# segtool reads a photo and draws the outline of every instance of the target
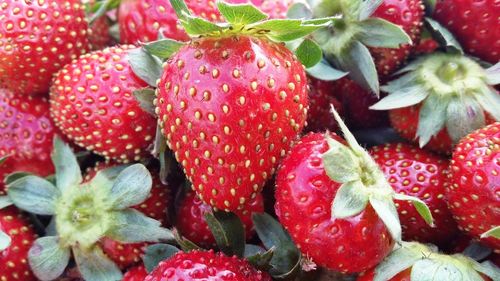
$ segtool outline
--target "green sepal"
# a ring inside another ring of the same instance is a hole
[[[71,149],[68,144],[64,143],[57,135],[53,140],[54,148],[51,157],[56,171],[55,175],[56,179],[56,185],[58,189],[62,192],[69,188],[73,186],[79,185],[82,181],[82,177],[80,167],[76,158],[76,157]]]
[[[366,20],[367,19],[373,15],[373,14],[383,2],[383,0],[369,0],[367,1],[359,1],[361,2],[359,8],[359,15],[358,19],[362,21]]]
[[[312,67],[307,69],[306,70],[308,74],[309,75],[317,79],[325,81],[335,81],[340,79],[348,75],[348,72],[344,72],[336,69],[332,67],[329,63],[324,60],[321,60],[321,61]]]
[[[262,249],[261,247],[254,245],[246,245],[245,250],[245,259],[256,268],[260,270],[267,271],[269,271],[272,267],[270,263],[274,254],[275,249],[274,248],[270,248],[269,250]]]
[[[192,36],[198,36],[206,34],[216,33],[218,34],[224,31],[224,27],[204,19],[191,16],[185,16],[185,20],[180,20],[186,32],[187,33]]]
[[[268,18],[268,15],[262,12],[254,6],[250,4],[229,4],[218,0],[217,5],[219,11],[222,15],[230,24],[237,25],[244,25],[251,24],[257,22],[262,21]]]
[[[0,157],[0,165],[2,165],[10,156],[11,155],[7,155]]]
[[[493,87],[485,86],[484,86],[480,93],[475,96],[476,99],[485,111],[489,113],[495,120],[500,121],[500,96],[497,92]]]
[[[463,96],[460,98],[454,98],[448,103],[446,121],[446,125],[447,131],[453,143],[458,143],[463,137],[476,130],[482,128],[486,124],[484,111],[481,106],[473,97]]]
[[[175,53],[183,46],[186,44],[172,39],[164,38],[166,39],[161,39],[153,42],[145,43],[142,47],[150,54],[164,60],[169,58]]]
[[[186,16],[192,15],[184,0],[169,0],[169,1],[173,8],[176,14],[179,19],[184,20]]]
[[[174,246],[167,244],[154,244],[146,247],[144,254],[143,260],[145,268],[148,273],[152,272],[158,265],[160,262],[168,259],[180,251],[179,249]]]
[[[433,13],[434,12],[437,0],[425,0],[423,1],[426,9],[426,15],[431,16]]]
[[[383,221],[388,230],[395,241],[402,241],[402,230],[400,221],[398,213],[394,203],[391,198],[386,198],[376,195],[372,195],[369,199],[370,204],[377,214],[379,218]]]
[[[132,69],[135,74],[149,85],[156,88],[156,83],[161,77],[163,70],[162,63],[160,59],[150,54],[141,48],[134,49],[136,50],[131,50],[128,55],[128,60],[130,65]]]
[[[209,212],[204,215],[204,217],[217,243],[219,249],[227,255],[230,256],[236,255],[240,257],[243,257],[245,249],[245,232],[243,224],[237,215],[233,213],[219,212]]]
[[[418,85],[414,85],[406,88],[401,88],[393,92],[378,102],[374,105],[369,108],[375,110],[388,110],[415,105],[421,102],[429,96],[429,92],[425,89]],[[384,87],[381,88],[384,90]]]
[[[127,243],[150,242],[158,242],[161,240],[174,240],[174,236],[170,230],[161,227],[161,223],[158,221],[153,219],[134,209],[127,209],[116,214],[115,219],[115,225],[106,233],[106,237],[109,237],[120,242]]]
[[[448,51],[446,52],[463,54],[464,52],[461,46],[452,33],[439,23],[431,18],[426,17],[424,22],[427,29],[431,34],[434,39],[444,48]]]
[[[116,178],[110,191],[109,198],[112,206],[115,210],[119,210],[139,204],[145,201],[149,195],[152,187],[152,178],[147,168],[141,164],[134,164],[123,170]]]
[[[476,241],[473,241],[462,253],[462,254],[476,261],[484,260],[493,253],[492,249]]]
[[[4,184],[7,185],[8,185],[17,180],[21,178],[26,176],[33,175],[32,173],[26,172],[21,172],[17,171],[19,172],[15,172],[8,175],[4,178]]]
[[[350,131],[338,113],[335,109],[333,105],[329,105],[331,106],[331,111],[341,130],[344,136],[344,138],[347,142],[351,150],[356,154],[360,156],[366,156],[365,161],[367,159],[372,159],[369,155],[357,141],[353,134]],[[376,166],[375,161],[371,160],[371,164],[375,164]]]
[[[46,237],[38,238],[31,247],[28,253],[28,259],[30,267],[38,279],[45,281],[53,280],[60,276],[68,265],[71,254],[70,247],[62,247],[59,242],[59,238],[55,236],[48,236]]]
[[[474,268],[466,266],[462,266],[462,264],[457,264],[450,262],[442,262],[436,259],[422,259],[414,263],[412,268],[411,275],[411,281],[430,281],[447,280],[480,281],[484,280],[480,275]]]
[[[0,252],[6,249],[10,246],[11,242],[11,239],[9,235],[8,235],[4,232],[0,230]]]
[[[329,150],[322,155],[322,158],[327,175],[333,180],[340,183],[346,183],[352,181],[356,181],[360,180],[360,176],[358,172],[359,162],[358,158],[353,153],[348,147],[332,138],[328,135],[326,135],[326,139],[329,146]]]
[[[13,203],[11,199],[7,196],[0,196],[0,210],[9,206],[13,205]]]
[[[287,18],[294,19],[310,19],[313,17],[312,10],[305,3],[297,2],[298,3],[293,3],[289,8],[287,12]]]
[[[445,125],[446,122],[447,102],[443,100],[446,98],[436,95],[429,95],[427,99],[424,101],[419,113],[419,124],[417,129],[416,136],[418,139],[420,147],[424,147],[428,143],[432,137],[436,136],[439,132]]]
[[[474,262],[473,265],[474,269],[479,272],[487,276],[493,280],[494,281],[500,280],[500,268],[493,263],[489,261],[485,261],[481,263]]]
[[[86,281],[113,281],[122,280],[123,276],[121,271],[116,264],[109,259],[103,252],[101,248],[96,246],[86,252],[77,247],[73,247],[73,252],[75,261],[82,276]]]
[[[360,33],[358,34],[358,38],[364,45],[372,47],[391,48],[399,48],[403,44],[411,44],[412,41],[408,34],[400,27],[390,22],[380,18],[371,18],[363,21],[359,25],[361,29]],[[370,2],[369,0],[364,2]]]
[[[56,201],[60,196],[60,191],[50,182],[42,178],[35,176],[25,176],[11,183],[8,187],[8,195],[12,202],[19,208],[34,214],[43,215],[51,215],[55,214],[55,209]]]
[[[325,19],[304,20],[292,19],[273,19],[260,22],[249,25],[246,28],[249,30],[260,30],[270,38],[275,41],[282,42],[286,42],[296,40],[308,35],[317,30],[330,25],[331,19]]]
[[[113,185],[115,180],[120,173],[128,167],[130,166],[128,165],[116,165],[118,166],[114,166],[100,170],[97,173],[90,181],[90,185],[96,188],[102,188],[100,189],[111,191]]]
[[[481,235],[481,238],[485,238],[492,237],[496,239],[500,239],[500,226],[497,226],[489,230]]]
[[[105,15],[107,12],[117,8],[120,4],[122,0],[105,0],[101,1],[97,1],[92,7],[91,10],[93,13],[89,20],[89,24],[91,25],[99,18]]]
[[[313,41],[309,39],[305,39],[298,47],[295,51],[295,53],[300,62],[307,68],[309,68],[313,67],[317,64],[322,60],[323,56],[322,50],[318,44]]]
[[[155,117],[156,117],[154,101],[155,97],[156,98],[154,90],[149,88],[145,88],[141,89],[138,89],[133,91],[134,98],[139,102],[139,106],[146,112]]]
[[[363,211],[366,207],[368,203],[369,199],[368,195],[365,191],[366,187],[359,181],[354,181],[343,183],[339,189],[336,194],[332,205],[331,210],[332,217],[342,219],[350,217],[357,215]]]
[[[489,85],[495,85],[500,84],[500,62],[499,62],[494,65],[486,69],[486,75],[487,81]]]
[[[172,232],[173,232],[175,240],[177,243],[181,248],[183,252],[188,252],[194,250],[201,250],[202,248],[197,245],[193,242],[182,236],[180,234],[175,228]]]
[[[410,201],[419,214],[429,226],[434,227],[434,220],[432,214],[432,213],[427,205],[420,199],[416,197],[410,196],[403,194],[395,193],[393,197],[393,198],[397,200]]]
[[[386,281],[391,279],[398,274],[403,271],[413,266],[414,263],[423,258],[421,256],[428,252],[428,248],[424,246],[417,243],[403,243],[402,246],[398,247],[376,267],[374,276],[373,281]]]

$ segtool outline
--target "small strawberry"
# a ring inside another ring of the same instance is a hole
[[[46,98],[25,96],[17,96],[8,90],[0,89],[0,157],[9,156],[6,160],[0,167],[0,196],[5,194],[5,189],[4,180],[7,175],[14,172],[28,172],[42,176],[48,176],[54,172],[54,167],[51,162],[50,155],[52,148],[52,142],[56,129],[51,120],[49,113],[49,104]]]
[[[500,3],[496,0],[474,1],[476,0],[437,0],[435,7],[433,17],[449,29],[453,33],[464,48],[466,52],[492,63],[497,63],[500,59]]]
[[[430,54],[436,51],[439,47],[439,43],[435,40],[434,40],[429,32],[426,28],[424,28],[421,35],[420,39],[414,47],[413,51],[413,55],[416,56],[421,55]]]
[[[393,127],[405,138],[409,140],[417,140],[421,147],[425,147],[442,153],[451,153],[453,144],[469,133],[486,125],[500,119],[500,96],[492,85],[500,83],[497,66],[486,70],[473,60],[459,54],[434,53],[420,58],[416,60],[399,72],[404,75],[381,88],[390,94],[370,108],[378,110],[389,110],[390,119]]]
[[[50,95],[51,114],[56,124],[67,137],[78,145],[105,157],[120,162],[138,161],[150,154],[148,149],[152,144],[155,136],[156,124],[154,117],[144,111],[133,95],[133,91],[146,87],[146,83],[137,77],[132,71],[128,61],[129,53],[134,50],[133,46],[126,45],[113,47],[87,54],[67,65],[55,76]]]
[[[14,207],[12,206],[0,210],[0,280],[14,280],[33,281],[37,280],[33,274],[27,261],[28,253],[30,248],[37,236],[27,218]]]
[[[188,239],[198,245],[206,247],[214,247],[216,243],[215,239],[205,219],[204,215],[212,211],[211,207],[200,200],[194,192],[189,192],[181,201],[176,214],[177,219],[176,223],[176,227],[181,234]],[[255,233],[255,231],[252,220],[252,213],[264,213],[264,204],[262,195],[258,194],[255,198],[248,202],[243,209],[234,211],[235,213],[241,220],[245,229],[245,236],[247,240],[251,239]]]
[[[271,277],[266,273],[258,270],[254,268],[245,260],[240,259],[235,256],[229,257],[221,253],[216,253],[212,250],[208,251],[201,251],[195,250],[187,253],[179,252],[170,258],[161,262],[143,281],[181,281],[185,280],[196,281],[208,280],[227,281],[271,281]]]
[[[279,20],[263,21],[267,16],[250,5],[245,6],[245,10],[252,12],[252,18],[245,15],[240,7],[218,2],[222,11],[232,23],[218,25],[205,22],[208,27],[221,31],[215,33],[197,29],[191,17],[184,16],[188,11],[177,12],[181,15],[181,22],[194,34],[208,34],[196,38],[179,49],[166,63],[157,90],[156,111],[159,115],[160,125],[169,145],[201,199],[215,208],[227,211],[234,211],[243,206],[260,192],[265,183],[273,174],[280,158],[284,155],[304,126],[306,120],[308,87],[304,67],[294,54],[282,44],[271,40],[298,38],[325,25],[326,20],[310,22]]]
[[[424,246],[423,244],[403,242],[403,244],[395,250],[383,261],[375,268],[364,273],[357,278],[357,281],[401,281],[424,280],[457,281],[493,281],[500,280],[500,269],[490,262],[483,263],[481,264],[465,256],[457,254],[453,255],[440,254],[434,246]]]
[[[500,252],[500,237],[498,233],[500,218],[500,199],[498,195],[500,191],[499,176],[500,138],[500,121],[470,134],[460,141],[455,150],[452,158],[449,178],[450,182],[445,194],[449,207],[457,222],[460,229],[469,235],[492,247],[496,252]],[[488,232],[496,227],[497,231]]]
[[[89,50],[88,33],[88,25],[85,19],[84,6],[77,0],[55,0],[33,1],[0,0],[0,7],[0,61],[0,88],[8,88],[16,94],[27,95],[43,95],[47,94],[53,74],[72,60]]]
[[[141,265],[142,266],[137,266],[130,269],[124,274],[122,281],[144,281],[148,274],[146,271],[145,267]]]
[[[280,221],[288,231],[303,254],[319,266],[344,273],[362,272],[375,266],[389,254],[393,247],[395,241],[400,241],[401,229],[396,208],[393,199],[420,201],[414,198],[395,193],[374,160],[368,154],[356,141],[336,112],[335,117],[344,133],[349,146],[344,145],[344,140],[335,135],[310,134],[302,138],[292,149],[282,163],[277,175],[276,188],[276,213]],[[432,221],[430,213],[427,209],[425,216],[428,222]],[[419,207],[426,208],[424,203],[420,202]]]
[[[429,226],[420,216],[416,209],[410,203],[398,200],[396,203],[403,230],[403,239],[407,241],[416,241],[424,243],[431,243],[441,245],[446,245],[459,232],[451,214],[444,199],[445,188],[447,180],[447,176],[448,160],[408,144],[399,143],[397,144],[389,144],[373,147],[370,152],[374,159],[381,168],[392,187],[396,192],[403,194],[417,197],[424,201],[430,209],[433,215],[434,221],[434,227]]]
[[[106,16],[102,16],[95,20],[90,27],[91,33],[89,33],[89,40],[93,51],[94,50],[101,50],[109,46],[112,41],[110,34],[110,25],[109,20]]]
[[[330,105],[334,105],[337,108],[341,108],[341,104],[335,97],[335,95],[338,90],[336,87],[334,82],[319,80],[309,76],[309,85],[311,89],[309,93],[309,107],[306,131],[312,131],[316,132],[328,130],[333,132],[337,130],[338,126],[334,118],[330,113]],[[343,115],[343,111],[340,109],[340,115]]]

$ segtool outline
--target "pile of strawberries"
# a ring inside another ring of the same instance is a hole
[[[500,281],[500,25],[500,2],[496,0],[166,0],[96,0],[0,0],[0,280],[179,281],[357,280],[362,281]]]

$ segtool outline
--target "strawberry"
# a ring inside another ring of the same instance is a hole
[[[437,0],[435,7],[433,17],[449,29],[463,46],[466,52],[492,63],[497,63],[500,59],[500,20],[500,3],[495,0],[476,1],[472,0],[462,0],[458,1],[452,0]]]
[[[407,202],[397,200],[396,208],[397,207],[403,230],[403,239],[407,241],[416,241],[424,243],[431,243],[441,245],[446,245],[459,232],[451,214],[444,199],[445,188],[447,180],[447,176],[448,160],[408,144],[399,143],[397,144],[389,144],[373,147],[370,152],[374,159],[381,168],[392,187],[396,192],[408,195],[412,195],[419,198],[427,204],[433,214],[434,220],[434,227],[429,226],[419,215],[415,208]]]
[[[163,280],[176,281],[189,280],[193,281],[200,280],[241,281],[271,281],[271,277],[266,273],[258,270],[254,268],[245,260],[240,259],[235,256],[229,257],[221,253],[216,253],[212,250],[208,251],[201,251],[195,250],[187,253],[179,252],[170,258],[161,262],[143,281],[165,281]]]
[[[91,33],[89,33],[89,40],[93,50],[100,50],[105,48],[111,44],[112,40],[110,33],[110,27],[109,20],[106,16],[102,16],[95,20],[90,27]]]
[[[420,147],[424,147],[446,154],[451,153],[454,144],[467,134],[490,123],[500,119],[500,97],[493,85],[499,83],[498,74],[496,70],[497,66],[485,70],[475,61],[459,54],[434,53],[420,58],[411,63],[401,71],[402,76],[386,85],[382,89],[390,94],[371,107],[371,109],[382,110],[389,110],[389,114],[392,125],[403,137],[409,140],[418,140]]]
[[[500,251],[500,241],[498,235],[486,233],[492,229],[497,228],[500,220],[500,215],[498,211],[500,207],[500,199],[498,196],[500,186],[498,183],[498,169],[500,153],[500,121],[481,129],[470,134],[460,141],[455,150],[452,158],[449,179],[450,182],[445,194],[450,210],[457,222],[460,229],[468,234],[493,248],[496,252]]]
[[[123,278],[122,281],[144,281],[148,274],[146,271],[145,267],[141,265],[142,266],[137,266],[130,269],[125,273]]]
[[[218,2],[227,18],[232,21],[228,30],[227,24],[217,25],[206,22],[212,28],[221,30],[222,34],[209,32],[204,36],[199,37],[184,45],[166,62],[157,90],[156,111],[159,116],[161,131],[166,137],[168,146],[174,151],[176,159],[181,163],[188,178],[203,201],[220,210],[231,211],[241,208],[261,191],[265,183],[273,174],[280,158],[284,155],[304,126],[308,104],[307,97],[308,93],[307,80],[303,65],[285,45],[271,40],[269,38],[289,40],[324,26],[325,22],[307,22],[307,30],[299,30],[305,27],[299,20],[289,21],[254,22],[267,17],[252,6],[245,6],[256,17],[248,18],[242,11],[241,6],[233,6]],[[192,19],[184,16],[181,20],[193,34],[204,33],[193,26]],[[288,23],[293,31],[289,36]],[[260,32],[264,36],[254,36]]]
[[[335,131],[339,128],[334,118],[329,113],[331,103],[337,108],[341,107],[340,102],[335,97],[335,95],[338,90],[335,86],[334,82],[319,80],[309,76],[309,85],[311,89],[309,93],[309,106],[307,124],[306,130],[317,132],[326,130]],[[343,115],[342,110],[339,114]]]
[[[120,162],[138,161],[150,154],[148,148],[152,145],[155,134],[156,124],[154,117],[146,113],[141,107],[133,95],[133,91],[146,87],[146,83],[138,78],[132,71],[128,61],[128,55],[135,47],[126,45],[113,47],[87,54],[67,65],[55,76],[50,95],[50,110],[55,123],[67,137],[78,145],[105,157]]]
[[[42,95],[47,94],[53,74],[72,60],[89,50],[88,33],[88,25],[85,19],[84,6],[77,0],[16,1],[10,0],[1,0],[0,5],[0,20],[2,24],[0,28],[0,88],[8,88],[16,94],[27,95]]]
[[[438,252],[434,246],[424,246],[423,244],[403,242],[403,244],[395,250],[380,264],[374,269],[369,270],[358,277],[356,281],[372,281],[376,280],[393,281],[404,281],[419,280],[468,281],[466,280],[485,281],[498,280],[500,277],[500,269],[491,263],[487,262],[481,264],[469,258],[459,254],[453,255],[446,255]]]
[[[37,280],[33,274],[27,261],[28,251],[36,238],[36,234],[27,218],[14,207],[12,206],[0,210],[0,280],[14,280],[33,281]],[[7,245],[3,243],[7,237]],[[2,245],[7,246],[5,249]]]
[[[182,200],[178,208],[176,215],[177,216],[176,227],[180,233],[189,240],[200,246],[208,247],[212,247],[216,246],[216,242],[204,216],[207,213],[212,212],[210,206],[204,203],[198,198],[194,192],[188,192]],[[243,209],[234,211],[235,213],[241,220],[245,229],[245,236],[248,241],[254,236],[255,232],[252,220],[252,213],[264,213],[264,204],[262,195],[258,194],[255,198],[248,202]]]
[[[41,97],[21,96],[16,96],[8,90],[0,89],[0,157],[8,156],[7,160],[0,166],[0,195],[4,195],[5,191],[4,180],[7,175],[14,172],[28,172],[43,176],[48,176],[54,172],[54,167],[51,162],[50,155],[52,148],[52,140],[56,130],[49,116],[49,104],[47,100]]]

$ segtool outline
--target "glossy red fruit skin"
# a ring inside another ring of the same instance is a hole
[[[386,281],[411,281],[411,267],[410,269],[406,269],[406,270],[401,272],[392,278]],[[375,270],[373,269],[366,272],[359,276],[356,280],[359,281],[373,281],[375,276]]]
[[[419,198],[427,204],[433,215],[435,227],[429,226],[421,217],[411,203],[397,200],[396,205],[403,230],[403,239],[406,241],[416,241],[424,243],[431,243],[439,246],[446,245],[459,233],[455,222],[450,212],[444,199],[444,195],[447,182],[448,168],[449,163],[447,159],[408,144],[400,143],[396,144],[389,144],[373,147],[370,151],[370,153],[382,170],[393,189],[398,193],[409,195]]]
[[[26,217],[15,207],[11,206],[0,210],[0,230],[10,236],[11,240],[10,246],[4,250],[0,252],[0,280],[14,280],[33,281],[37,280],[31,271],[27,259],[28,252],[34,241],[37,237],[27,217]]]
[[[176,223],[176,227],[180,234],[196,244],[205,247],[215,247],[216,243],[215,239],[208,226],[203,215],[212,211],[211,207],[198,198],[195,192],[189,192],[183,199],[180,204],[176,213],[177,220]],[[258,194],[255,198],[248,202],[243,209],[234,211],[235,213],[241,220],[245,229],[245,236],[247,241],[253,237],[255,233],[251,214],[264,212],[264,204],[262,195]]]
[[[92,50],[100,50],[105,48],[111,44],[112,40],[109,32],[110,26],[108,18],[105,16],[103,16],[94,21],[94,22],[90,27],[91,32],[89,35],[89,39],[91,46]]]
[[[309,77],[309,84],[310,88],[309,97],[309,107],[306,131],[320,132],[328,130],[334,132],[338,129],[338,125],[333,116],[330,105],[334,106],[341,116],[343,116],[343,109],[341,104],[335,97],[335,95],[338,90],[336,86],[337,83],[330,81],[324,81]]]
[[[469,235],[477,239],[485,232],[498,225],[500,218],[498,211],[500,207],[500,199],[498,195],[500,193],[499,174],[500,142],[500,122],[497,122],[475,132],[462,139],[455,149],[453,155],[450,166],[449,184],[445,195],[450,209],[460,229]],[[500,252],[500,240],[491,237],[480,240],[497,252]]]
[[[20,95],[47,95],[53,74],[72,60],[89,50],[88,34],[88,25],[85,19],[84,6],[77,0],[16,1],[10,0],[1,0],[0,5],[0,56],[0,88],[6,88]]]
[[[417,42],[420,36],[423,22],[424,10],[424,6],[421,0],[384,0],[371,17],[377,17],[391,22],[402,27],[405,32],[409,35],[413,42]],[[381,48],[370,48],[370,52],[375,62],[379,76],[383,79],[394,72],[403,64],[410,54],[412,47],[410,44],[406,44],[397,49]]]
[[[439,44],[433,39],[429,37],[430,38],[423,38],[419,41],[418,45],[416,45],[413,51],[413,54],[418,56],[419,55],[430,54],[437,50],[439,48]]]
[[[235,210],[260,192],[266,181],[272,176],[280,158],[284,156],[292,143],[303,128],[305,123],[308,103],[307,98],[308,93],[307,80],[303,66],[284,45],[273,43],[263,38],[253,38],[246,36],[230,37],[221,38],[206,38],[195,41],[184,47],[167,62],[158,88],[157,110],[159,114],[160,125],[169,145],[202,200],[214,207],[228,211]]]
[[[482,1],[472,0],[437,0],[434,12],[433,17],[450,30],[455,36],[466,52],[471,54],[491,63],[497,63],[500,59],[500,3],[496,0],[486,0]]]
[[[142,266],[137,266],[130,269],[124,274],[122,281],[144,281],[144,280],[148,274],[146,271],[145,267],[141,265]]]
[[[277,201],[275,207],[277,216],[303,254],[319,266],[344,273],[353,273],[362,272],[375,266],[391,252],[394,242],[383,222],[377,215],[370,205],[358,215],[347,219],[336,219],[331,217],[331,205],[337,191],[341,185],[331,180],[326,173],[323,164],[322,156],[329,148],[324,134],[315,133],[306,135],[292,149],[282,163],[277,175],[275,196]],[[343,142],[337,135],[331,136]]]
[[[66,136],[78,145],[105,157],[120,162],[138,161],[151,155],[148,150],[152,143],[156,132],[156,121],[154,117],[143,110],[133,95],[134,90],[145,88],[148,85],[134,74],[128,62],[128,53],[136,47],[125,45],[113,47],[87,54],[67,65],[55,76],[50,95],[50,111],[55,123]]]
[[[0,196],[5,194],[4,178],[9,174],[13,172],[21,171],[33,173],[40,176],[48,176],[54,172],[54,168],[50,156],[52,149],[53,138],[56,130],[49,115],[49,104],[47,100],[41,97],[17,96],[8,90],[0,89],[0,158],[9,155],[9,157],[4,163],[0,165]]]
[[[184,280],[197,281],[213,280],[222,281],[271,281],[271,277],[266,273],[253,268],[246,260],[241,260],[235,256],[229,257],[221,253],[214,253],[212,250],[208,251],[200,251],[196,250],[188,253],[180,252],[168,259],[161,262],[143,281],[186,281]]]

